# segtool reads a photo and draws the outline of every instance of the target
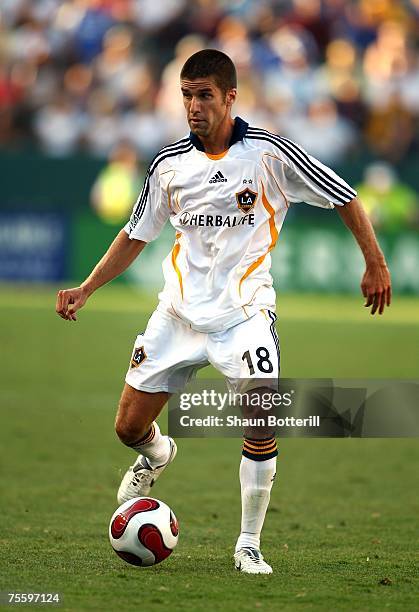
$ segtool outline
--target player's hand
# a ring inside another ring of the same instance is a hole
[[[381,315],[384,311],[385,306],[390,306],[391,300],[391,282],[390,273],[386,264],[384,263],[368,264],[362,279],[361,286],[362,293],[366,299],[365,307],[371,307],[371,314],[374,315],[377,311]]]
[[[62,290],[58,291],[56,303],[56,311],[59,316],[66,320],[75,321],[77,320],[76,312],[83,307],[89,296],[89,295],[85,288],[81,287],[77,287],[75,288]]]

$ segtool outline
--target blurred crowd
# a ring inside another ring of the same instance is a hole
[[[51,156],[65,156],[81,150],[98,157],[106,157],[122,143],[133,146],[140,159],[148,160],[162,146],[188,133],[178,88],[180,68],[189,55],[205,46],[221,49],[231,56],[239,71],[239,95],[235,112],[251,123],[294,139],[327,164],[337,165],[366,146],[375,157],[396,164],[408,154],[419,151],[419,0],[167,0],[0,0],[0,147],[36,145]]]

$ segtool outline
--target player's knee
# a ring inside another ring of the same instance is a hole
[[[115,424],[115,430],[118,437],[123,444],[130,446],[135,443],[143,437],[147,433],[146,428],[140,423],[133,422],[127,419],[117,418]]]

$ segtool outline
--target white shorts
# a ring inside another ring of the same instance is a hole
[[[129,368],[125,380],[133,388],[149,392],[165,391],[170,393],[181,391],[194,376],[199,369],[211,364],[225,376],[230,390],[237,392],[261,385],[252,383],[264,378],[267,387],[277,387],[280,367],[280,353],[279,342],[275,327],[276,316],[272,311],[262,310],[249,319],[230,328],[219,332],[204,333],[193,330],[185,323],[160,311],[155,311],[149,320],[146,330],[136,338]]]

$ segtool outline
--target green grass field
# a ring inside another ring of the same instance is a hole
[[[0,591],[61,592],[63,610],[228,610],[419,610],[419,498],[418,475],[419,447],[416,439],[286,439],[279,442],[278,475],[263,536],[263,552],[276,571],[272,576],[245,576],[233,571],[232,554],[240,518],[238,474],[241,440],[179,440],[179,456],[158,483],[152,494],[170,504],[180,520],[180,543],[171,557],[159,566],[142,570],[126,565],[112,552],[107,539],[108,520],[116,507],[115,494],[122,473],[134,455],[118,442],[113,431],[114,414],[134,338],[143,329],[156,301],[122,286],[106,287],[93,297],[75,325],[61,320],[54,313],[55,291],[50,288],[30,289],[3,286],[0,290],[1,328],[1,422],[2,480],[1,578]],[[282,355],[282,374],[286,377],[349,377],[418,378],[419,346],[419,300],[398,297],[384,318],[372,318],[362,306],[362,298],[301,295],[281,297],[278,313]]]

